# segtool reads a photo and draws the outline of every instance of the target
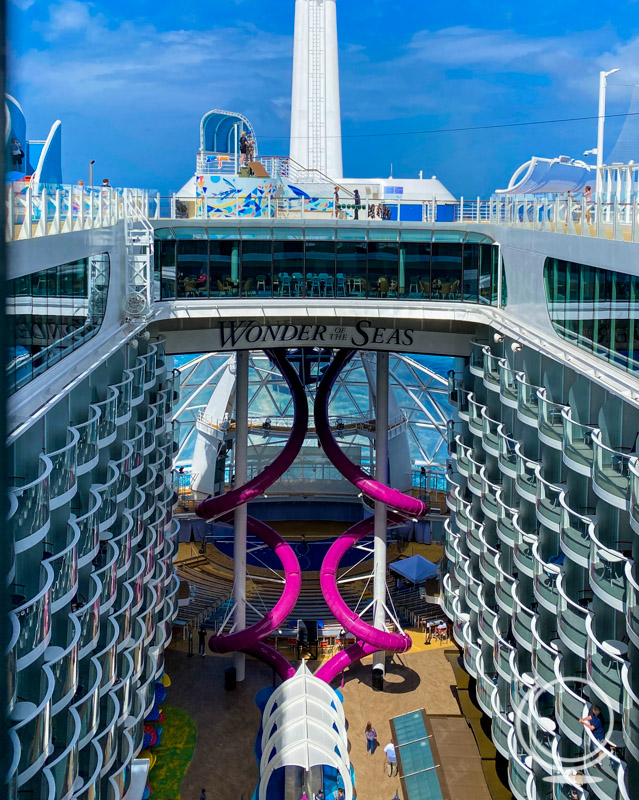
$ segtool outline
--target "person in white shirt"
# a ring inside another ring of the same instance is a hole
[[[398,770],[396,753],[394,744],[390,741],[384,748],[386,759],[386,763],[388,767],[387,773],[391,778],[393,775],[397,775]]]

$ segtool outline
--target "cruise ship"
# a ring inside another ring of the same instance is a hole
[[[6,795],[12,800],[207,800],[397,799],[408,800],[634,800],[639,781],[639,165],[604,165],[600,141],[597,168],[568,158],[535,158],[516,171],[508,187],[486,199],[455,197],[438,179],[345,178],[342,170],[336,0],[297,0],[290,155],[264,155],[250,118],[237,111],[203,109],[194,175],[167,198],[146,189],[64,184],[58,122],[44,141],[30,141],[19,98],[7,97],[6,148],[14,169],[7,174],[8,473],[9,613]]]

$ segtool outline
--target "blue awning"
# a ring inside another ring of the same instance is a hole
[[[437,577],[438,573],[438,569],[436,565],[420,555],[416,555],[409,558],[389,564],[389,569],[415,584],[421,584],[432,578]]]

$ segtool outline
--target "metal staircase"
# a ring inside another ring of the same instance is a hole
[[[154,230],[139,199],[125,189],[124,196],[125,213],[124,222],[126,257],[126,270],[127,282],[123,312],[127,321],[142,322],[149,318],[152,311],[154,301],[153,284],[154,248]]]

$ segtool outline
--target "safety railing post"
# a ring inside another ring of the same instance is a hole
[[[48,203],[47,190],[43,187],[40,197],[40,218],[34,235],[38,237],[47,235],[48,229],[47,219]]]
[[[481,201],[480,196],[477,196],[476,203],[476,221],[478,224],[481,220],[481,213],[480,209],[481,205]]]
[[[9,184],[7,195],[6,228],[5,234],[6,238],[6,241],[13,241],[15,237],[15,192],[12,184]]]
[[[464,200],[463,196],[464,195],[460,196],[459,205],[459,216],[458,221],[463,222],[464,218]]]

